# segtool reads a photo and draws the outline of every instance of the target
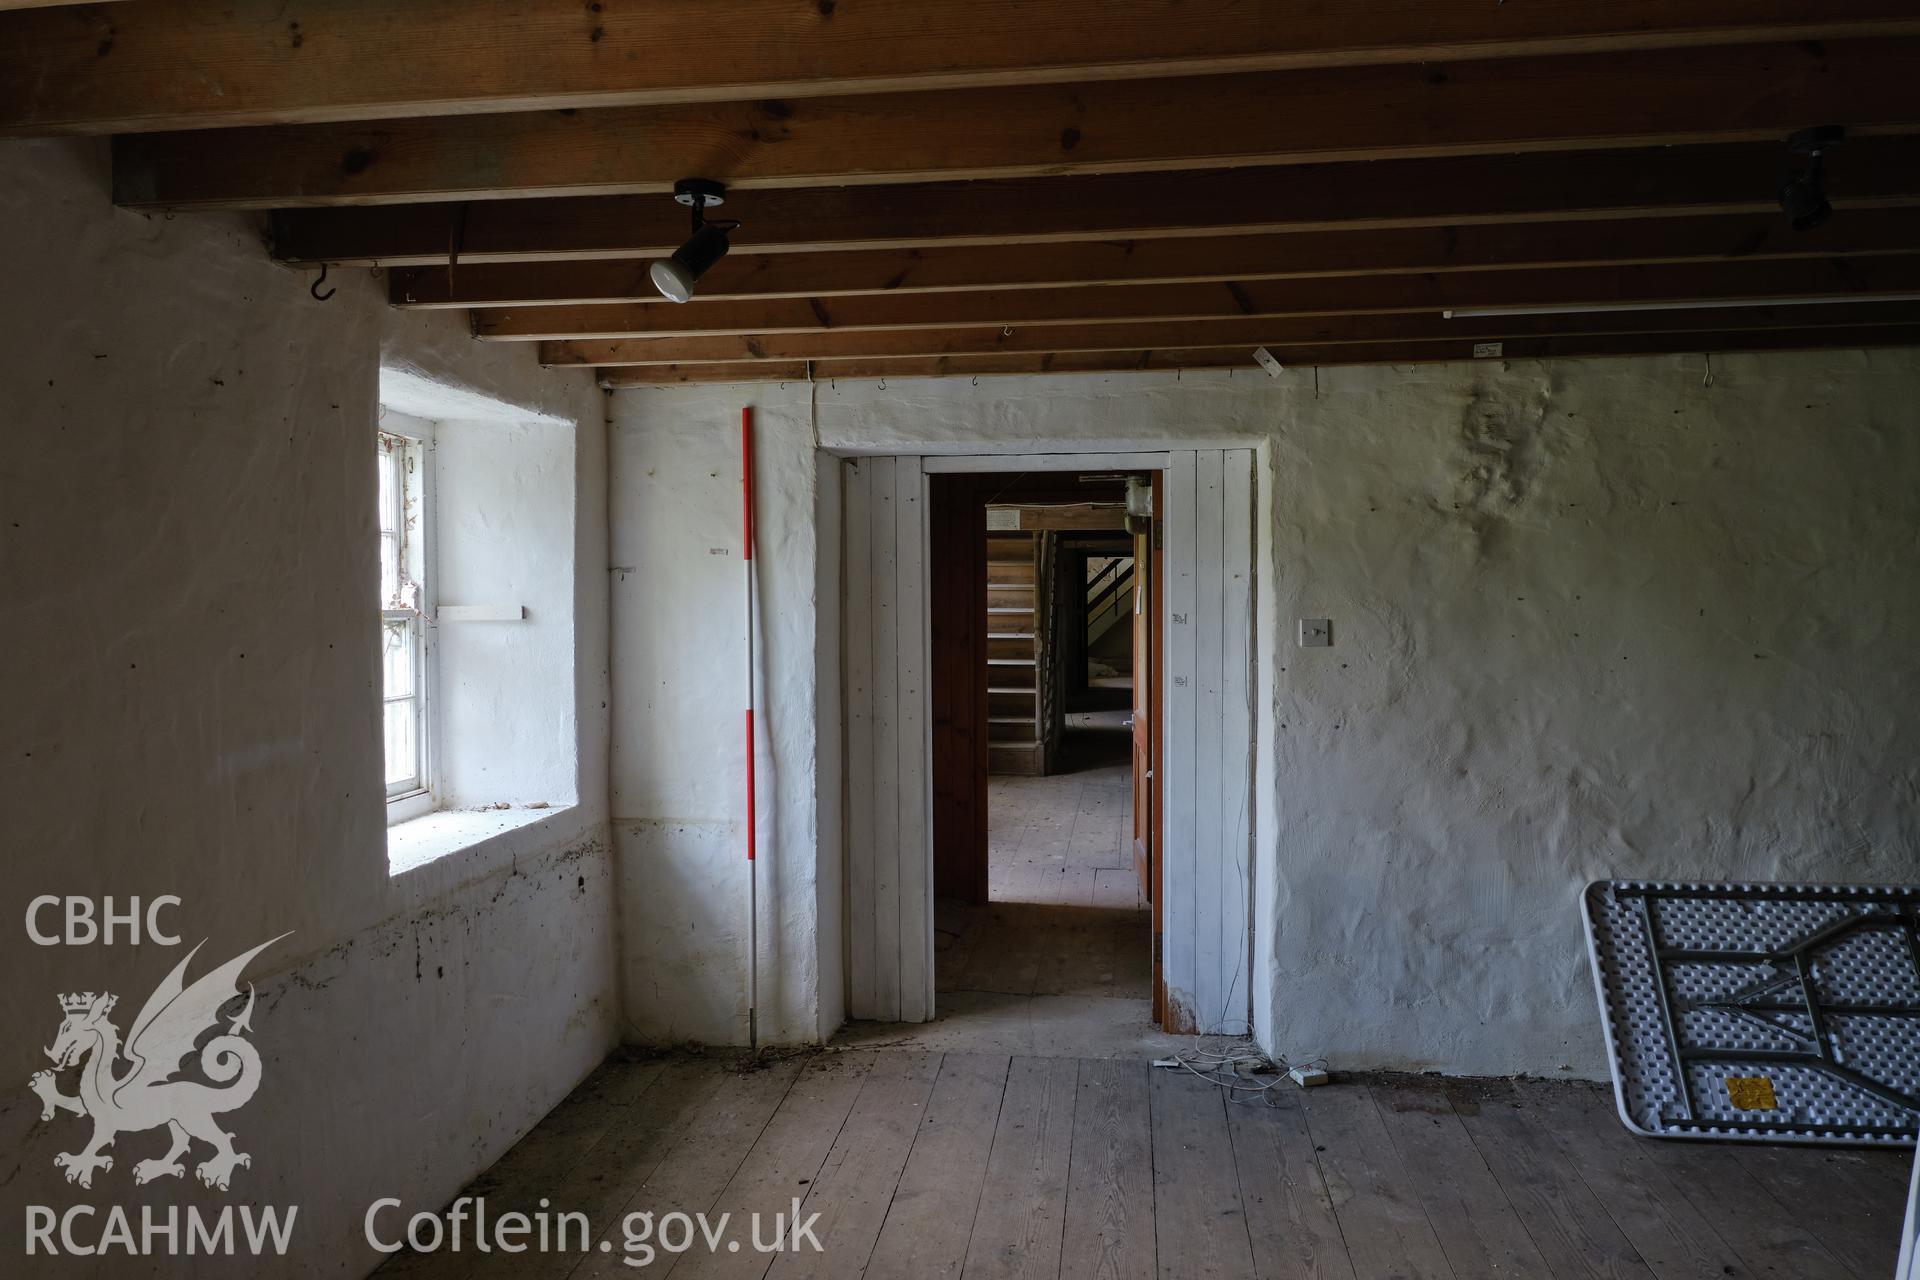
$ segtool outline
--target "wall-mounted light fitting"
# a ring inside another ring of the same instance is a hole
[[[1829,125],[1803,129],[1789,136],[1787,143],[1791,153],[1808,157],[1805,169],[1784,179],[1778,190],[1779,203],[1795,231],[1813,230],[1828,221],[1833,211],[1824,190],[1823,152],[1845,141],[1845,126]]]
[[[696,284],[730,249],[729,233],[740,225],[737,221],[707,221],[705,209],[724,203],[726,187],[717,181],[687,177],[675,183],[675,201],[691,208],[692,234],[670,257],[654,261],[649,268],[650,280],[665,299],[683,304],[691,299]]]

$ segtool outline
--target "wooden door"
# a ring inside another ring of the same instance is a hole
[[[989,900],[987,784],[989,743],[987,604],[987,539],[983,487],[975,476],[942,474],[929,477],[929,608],[931,684],[931,742],[934,882],[937,895],[978,903]]]

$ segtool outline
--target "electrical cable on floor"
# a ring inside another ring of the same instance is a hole
[[[1224,1091],[1228,1103],[1260,1103],[1274,1107],[1272,1090],[1289,1079],[1287,1072],[1297,1067],[1325,1070],[1326,1058],[1320,1057],[1294,1064],[1286,1058],[1272,1059],[1248,1043],[1223,1051],[1216,1051],[1202,1046],[1180,1051],[1152,1063],[1156,1068],[1184,1070]],[[1232,1034],[1217,1026],[1208,1035],[1220,1036]]]

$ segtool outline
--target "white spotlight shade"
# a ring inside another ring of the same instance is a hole
[[[654,261],[648,269],[651,281],[664,298],[677,303],[685,303],[691,299],[696,284],[713,265],[728,252],[730,245],[727,232],[722,226],[704,225],[668,258]]]
[[[650,279],[657,290],[665,299],[677,303],[685,303],[691,299],[696,279],[673,258],[655,260],[649,267]]]

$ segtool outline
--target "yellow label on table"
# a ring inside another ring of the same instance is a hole
[[[1751,1111],[1765,1111],[1777,1109],[1777,1102],[1771,1079],[1764,1077],[1726,1077],[1725,1082],[1732,1105],[1736,1109]]]

